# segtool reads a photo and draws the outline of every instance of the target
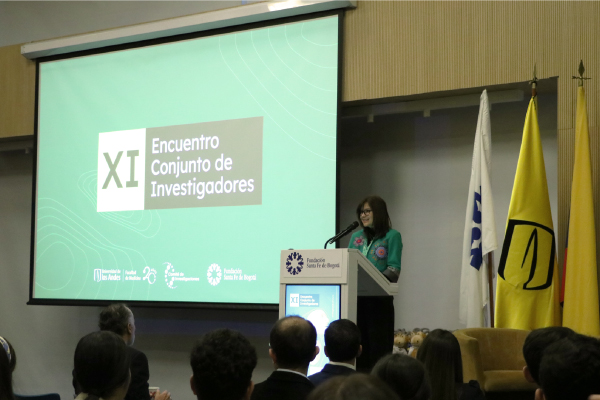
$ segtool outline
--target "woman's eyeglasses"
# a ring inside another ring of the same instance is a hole
[[[372,213],[372,210],[370,209],[363,209],[362,211],[361,209],[360,215],[368,215]]]

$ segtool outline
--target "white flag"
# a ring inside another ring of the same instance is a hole
[[[490,177],[491,167],[491,130],[487,92],[485,89],[480,98],[480,106],[474,145],[470,182],[465,223],[461,277],[459,315],[460,322],[469,327],[484,327],[484,309],[489,300],[487,263],[484,257],[497,248],[496,230]]]

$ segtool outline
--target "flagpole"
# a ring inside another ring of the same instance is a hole
[[[493,252],[489,252],[487,255],[488,259],[487,261],[488,275],[488,285],[489,297],[490,319],[490,326],[494,329],[494,303],[493,280]]]
[[[484,265],[488,259],[487,255],[498,248],[491,182],[490,176],[491,168],[491,127],[489,111],[489,102],[487,90],[483,90],[480,99],[480,105],[475,134],[469,188],[465,218],[465,226],[464,230],[459,303],[459,320],[469,328],[491,326],[491,316],[486,308],[490,307],[490,293],[488,268]]]
[[[584,83],[588,78],[583,77],[585,70],[582,61],[579,66],[579,77],[572,77],[578,80],[574,155],[568,235],[571,240],[570,246],[571,250],[568,256],[564,275],[565,291],[563,314],[563,326],[570,328],[578,333],[594,337],[600,336],[600,319],[598,285],[597,280],[596,229],[594,221],[593,187],[591,151]]]
[[[537,92],[537,82],[538,80],[536,70],[536,64],[534,64],[533,77],[533,79],[528,83],[531,85],[532,93],[532,98],[535,98],[534,103],[537,107],[537,98],[536,100]]]
[[[569,230],[570,212],[569,215],[567,229],[567,238],[565,244],[565,251],[564,255],[561,287],[560,298],[560,304],[564,307],[565,286],[566,282],[567,263],[568,255],[568,244]],[[591,79],[591,78],[582,77],[585,71],[584,65],[581,59],[578,69],[579,76],[572,76],[572,78],[577,80],[578,87],[583,87],[584,83],[584,80]]]
[[[583,87],[584,80],[588,80],[592,78],[584,77],[583,76],[585,70],[582,59],[580,62],[580,64],[578,69],[579,75],[580,76],[572,76],[572,79],[577,79],[578,81],[578,87]]]
[[[534,97],[534,99],[537,95],[537,82],[538,80],[536,72],[536,64],[534,64],[533,77],[533,78],[529,83],[532,87],[532,97]]]
[[[560,326],[560,312],[558,302],[558,273],[555,249],[554,228],[551,209],[537,109],[537,79],[534,68],[532,95],[528,106],[508,214],[502,254],[498,267],[496,293],[495,327],[528,330],[551,326]]]

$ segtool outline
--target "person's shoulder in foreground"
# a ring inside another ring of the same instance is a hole
[[[149,366],[147,357],[144,353],[128,345],[128,350],[131,360],[130,368],[131,374],[131,383],[128,391],[125,397],[125,400],[146,400],[150,398],[149,389]]]
[[[14,349],[10,342],[4,337],[0,336],[0,400],[14,400],[12,379],[13,373],[16,367],[16,354]]]
[[[402,237],[400,232],[395,229],[390,229],[386,235],[388,239],[392,238],[395,239],[399,239],[401,242],[401,239]]]
[[[308,396],[308,400],[398,400],[400,399],[396,393],[381,380],[377,376],[358,373],[350,375],[334,377],[318,387]]]
[[[461,389],[460,400],[485,400],[485,396],[477,380],[471,380],[467,383],[463,383]]]

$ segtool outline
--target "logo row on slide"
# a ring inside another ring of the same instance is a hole
[[[137,281],[141,282],[145,281],[150,285],[157,283],[157,273],[156,269],[146,266],[140,275],[136,269],[93,269],[94,281],[98,283],[105,282]],[[206,278],[209,284],[213,286],[217,286],[223,281],[245,281],[250,282],[258,280],[256,274],[250,275],[244,274],[240,268],[221,268],[218,264],[214,263],[207,268]],[[184,272],[176,271],[175,267],[169,262],[165,262],[164,279],[166,286],[173,290],[180,284],[188,282],[200,282],[201,278],[197,276],[186,276]]]

